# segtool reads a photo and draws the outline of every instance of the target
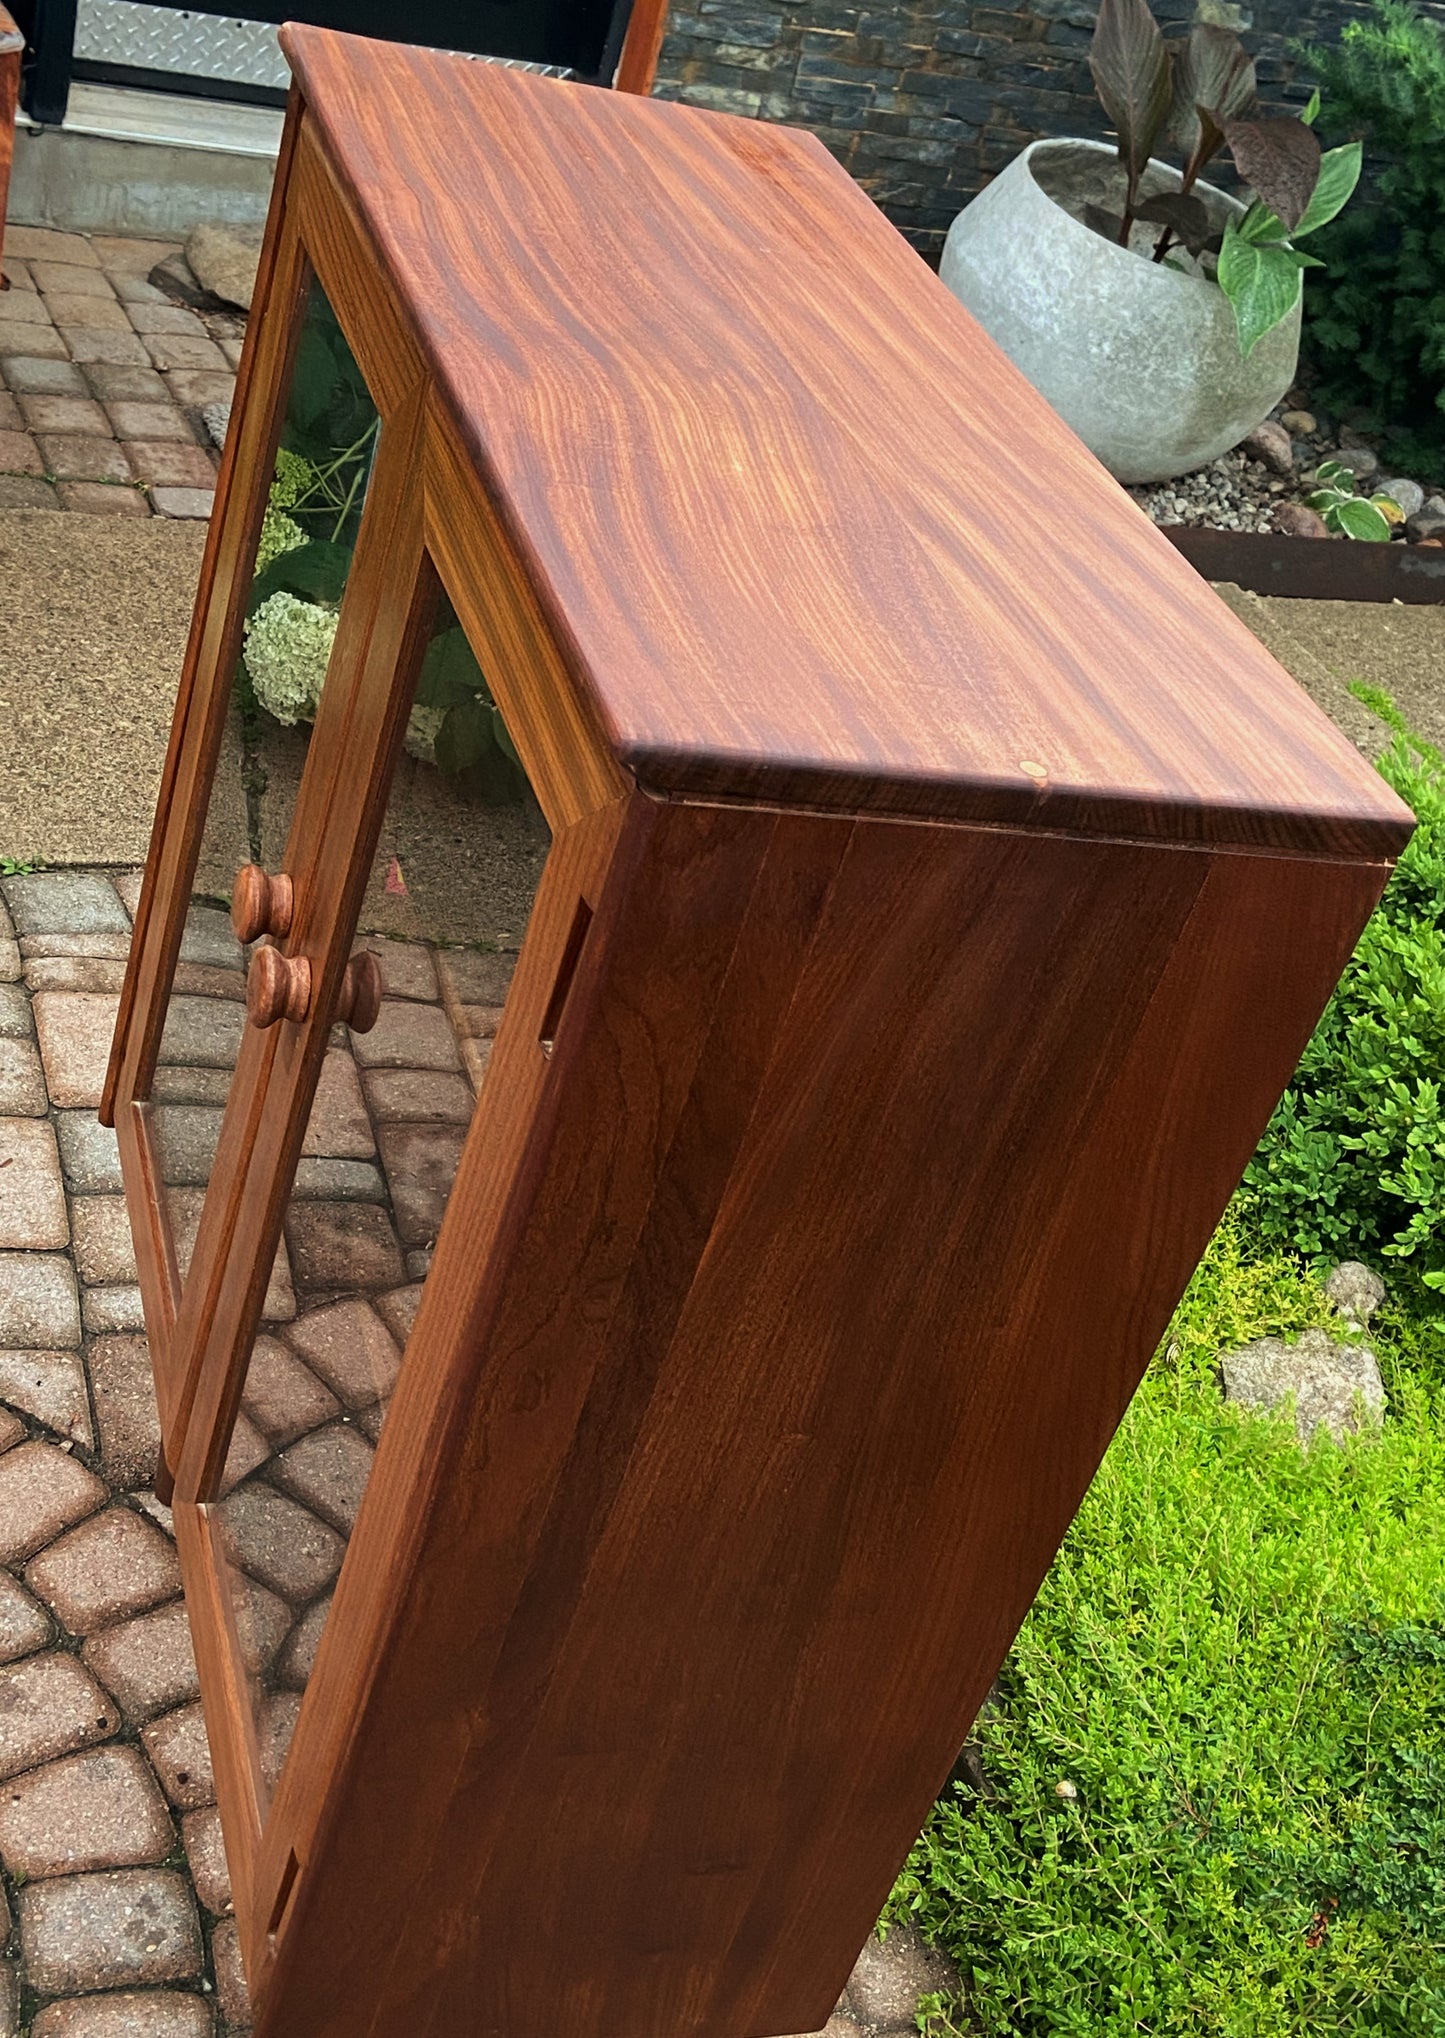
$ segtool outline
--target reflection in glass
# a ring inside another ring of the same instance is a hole
[[[188,1268],[244,1024],[245,954],[230,928],[229,907],[235,872],[250,861],[279,868],[376,451],[380,420],[321,285],[309,285],[274,476],[255,563],[241,659],[206,818],[194,889],[151,1090],[153,1132],[182,1274]],[[294,1293],[284,1252],[279,1253],[263,1312],[268,1322],[294,1315]]]
[[[422,1290],[551,838],[454,614],[442,599],[423,663],[406,743],[391,788],[356,940],[379,958],[385,989],[379,1020],[365,1035],[337,1026],[328,1049],[286,1217],[284,1259],[292,1311],[265,1324],[253,1348],[226,1467],[227,1492],[214,1506],[249,1673],[268,1788],[280,1773]]]

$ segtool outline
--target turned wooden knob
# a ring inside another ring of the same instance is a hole
[[[238,871],[233,890],[231,913],[233,928],[239,940],[247,946],[267,934],[278,939],[290,932],[294,903],[294,892],[292,878],[284,872],[271,876],[258,865],[249,864]]]
[[[335,1014],[336,1020],[349,1026],[354,1033],[369,1032],[377,1021],[384,988],[382,973],[378,959],[369,951],[357,951],[349,960],[342,981]]]
[[[305,957],[286,957],[276,947],[267,945],[256,949],[251,958],[246,985],[247,1015],[254,1025],[266,1029],[284,1018],[294,1022],[304,1018],[309,1006],[311,986],[310,964]]]

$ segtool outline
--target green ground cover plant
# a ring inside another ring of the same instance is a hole
[[[1304,351],[1321,375],[1321,394],[1337,408],[1367,407],[1390,428],[1389,451],[1407,471],[1436,468],[1445,456],[1445,29],[1406,0],[1374,0],[1371,18],[1349,23],[1336,46],[1302,49],[1322,87],[1321,125],[1332,140],[1364,138],[1371,173],[1364,199],[1322,230],[1315,245],[1325,264],[1306,296]]]
[[[1380,767],[1421,823],[1020,1634],[995,1694],[893,1893],[888,1920],[912,1919],[959,1962],[966,1996],[935,2001],[925,2020],[937,2034],[990,2038],[1445,2038],[1445,1310],[1440,1289],[1445,1160],[1438,1094],[1445,1021],[1445,759],[1410,735],[1387,698],[1365,696],[1396,732]],[[1391,1297],[1370,1332],[1389,1396],[1384,1426],[1338,1443],[1323,1433],[1302,1450],[1290,1419],[1247,1413],[1221,1399],[1217,1357],[1256,1338],[1327,1326],[1335,1338],[1358,1335],[1333,1314],[1320,1281],[1327,1260],[1360,1256],[1387,1272]]]
[[[1297,2038],[1307,2032],[1434,2038],[1445,2029],[1445,1331],[1395,1316],[1376,1341],[1391,1396],[1385,1429],[1341,1446],[1323,1438],[1302,1452],[1287,1421],[1250,1416],[1222,1401],[1212,1376],[1219,1349],[1332,1320],[1317,1279],[1296,1261],[1254,1253],[1237,1214],[1225,1221],[1047,1579],[976,1736],[983,1792],[961,1772],[945,1792],[894,1893],[890,1917],[912,1917],[961,1964],[968,2006],[939,2002],[933,2029],[998,2037]]]
[[[1417,828],[1246,1174],[1244,1200],[1250,1221],[1265,1242],[1310,1256],[1403,1262],[1431,1288],[1445,1288],[1445,1111],[1440,1090],[1445,1068],[1445,758],[1410,733],[1392,702],[1381,693],[1355,690],[1396,732],[1378,767],[1417,815]]]

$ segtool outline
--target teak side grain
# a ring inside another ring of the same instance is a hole
[[[175,1515],[258,2038],[751,2038],[820,2027],[1410,827],[1407,812],[1025,388],[831,162],[806,137],[306,30],[284,32],[303,86],[293,102],[109,1078],[162,1394]],[[439,585],[473,639],[554,838],[288,1764],[268,1797],[209,1512]],[[196,859],[304,288],[323,284],[383,414],[380,449],[286,853],[296,906],[282,952],[310,963],[315,1002],[303,1022],[247,1031],[187,1281],[178,1284],[146,1130],[149,1086]],[[1045,466],[1069,535],[1046,587],[1019,541],[1021,472]]]

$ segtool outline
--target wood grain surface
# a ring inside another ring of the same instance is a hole
[[[743,2037],[821,2027],[1382,881],[1385,869],[634,799],[609,866],[555,1057],[538,1060],[535,1017],[548,972],[524,960],[507,1014],[278,1800],[275,1838],[304,1864],[257,2027],[259,2038]],[[546,955],[566,927],[565,882],[544,883]],[[406,1931],[390,1931],[398,1882],[409,1891]]]
[[[649,788],[1330,853],[1395,853],[1404,837],[1404,810],[1096,463],[813,137],[784,128],[294,26],[282,36],[335,173],[372,241],[388,297],[402,302],[482,485],[496,502],[617,757]]]

